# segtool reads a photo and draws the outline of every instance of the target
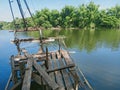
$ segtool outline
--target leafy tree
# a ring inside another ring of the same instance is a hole
[[[73,13],[75,9],[73,6],[66,6],[62,9],[61,14],[61,26],[64,27],[72,27],[73,26],[73,22],[72,17],[73,17]]]
[[[57,26],[64,28],[73,28],[71,27],[78,28],[92,28],[97,27],[114,28],[120,28],[120,6],[118,5],[117,5],[114,7],[108,9],[102,10],[99,9],[99,5],[97,5],[93,2],[88,3],[90,4],[83,4],[78,7],[70,6],[65,6],[61,11],[55,10],[50,10],[46,8],[43,9],[39,11],[36,11],[36,12],[33,16],[35,20],[34,19],[34,23],[30,17],[26,18],[28,28],[29,27],[34,27],[36,23],[38,27],[50,28],[53,27],[59,27]],[[4,22],[0,23],[0,29],[11,28],[15,27],[14,26],[14,24],[12,21],[11,23],[7,22]],[[22,19],[18,18],[16,18],[15,21],[19,29],[20,29],[24,28],[24,24]]]
[[[53,27],[55,27],[59,26],[60,20],[60,16],[59,11],[55,10],[52,10],[50,14],[50,23],[51,23]]]

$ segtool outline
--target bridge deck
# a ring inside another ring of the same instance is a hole
[[[75,65],[75,64],[71,59],[67,51],[63,50],[58,51],[54,52],[41,53],[41,56],[40,54],[32,55],[28,54],[26,50],[23,50],[24,55],[16,56],[12,56],[11,60],[12,70],[12,75],[11,79],[14,84],[12,88],[17,88],[18,86],[22,89],[20,90],[30,90],[30,89],[32,86],[31,82],[35,82],[36,83],[40,86],[44,85],[47,87],[43,89],[49,90],[47,89],[58,90],[78,90],[78,88],[85,88],[84,82],[81,81],[79,76],[76,70]],[[20,75],[17,74],[19,73]]]

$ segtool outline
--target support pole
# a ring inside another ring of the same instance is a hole
[[[26,0],[24,0],[24,2],[26,6],[31,17],[35,25],[35,22],[32,14],[30,10]]]
[[[27,31],[28,30],[27,25],[27,23],[25,19],[23,10],[21,4],[20,0],[17,0],[17,3],[22,17],[24,24],[25,31]]]
[[[11,82],[12,77],[12,73],[11,72],[9,79],[5,88],[5,90],[8,90],[10,82]]]
[[[15,35],[14,33],[16,39],[16,34],[17,28],[15,20],[15,17],[13,11],[12,4],[10,4],[14,1],[8,0],[9,2],[9,4],[12,16],[14,25],[15,27]]]

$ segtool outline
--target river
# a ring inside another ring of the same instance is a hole
[[[58,35],[62,36],[64,35],[66,37],[64,41],[65,41],[67,48],[71,54],[71,55],[75,62],[78,66],[83,72],[86,77],[94,89],[95,90],[120,90],[120,69],[119,71],[120,65],[120,30],[64,30],[57,32],[59,31],[52,31],[46,30],[48,31],[44,31],[43,34],[45,36],[58,36]],[[11,55],[16,55],[17,53],[17,51],[15,45],[10,43],[10,40],[14,38],[14,34],[9,32],[6,30],[1,30],[0,33],[0,90],[4,90],[6,84],[10,74],[11,68],[9,63],[10,61],[9,59]],[[21,47],[25,47],[32,53],[36,53],[39,47],[39,44],[37,43],[28,43],[26,44],[21,44]],[[38,35],[34,33],[22,33],[17,35],[22,38],[29,37],[37,37]],[[47,45],[49,48],[49,50],[57,49],[58,47],[57,42],[48,44]],[[32,49],[29,47],[33,47]]]

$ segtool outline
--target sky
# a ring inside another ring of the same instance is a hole
[[[32,13],[33,13],[37,10],[40,10],[44,8],[48,8],[52,10],[53,9],[61,10],[65,5],[71,5],[76,7],[82,4],[87,4],[91,1],[93,1],[95,4],[100,5],[100,9],[104,9],[112,7],[116,5],[120,5],[120,0],[25,0],[27,1]],[[0,21],[12,21],[12,18],[9,6],[8,0],[0,0]],[[20,15],[16,1],[17,0],[13,0],[13,3],[12,4],[15,15],[15,17],[20,17]],[[23,2],[21,2],[23,6],[25,16],[29,16],[25,13],[27,13],[27,9],[26,9],[24,4],[23,1],[24,0],[20,0]]]

